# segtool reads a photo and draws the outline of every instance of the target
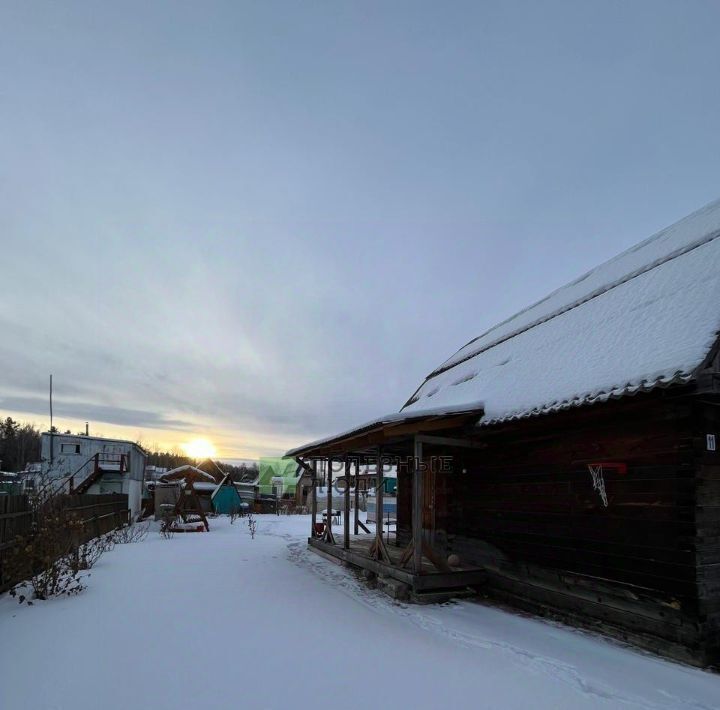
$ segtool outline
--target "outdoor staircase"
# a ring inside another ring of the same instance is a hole
[[[124,454],[103,454],[97,453],[87,460],[70,479],[70,493],[75,494],[83,494],[106,473],[111,472],[118,472],[122,474],[127,471],[127,456]],[[74,477],[92,461],[93,467],[90,473],[76,487],[74,484]]]

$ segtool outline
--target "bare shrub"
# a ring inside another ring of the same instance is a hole
[[[38,510],[34,530],[26,535],[18,537],[7,558],[8,577],[24,580],[8,592],[22,603],[31,599],[44,600],[54,596],[79,593],[83,588],[81,570],[90,568],[84,564],[92,565],[103,552],[87,549],[84,553],[86,559],[82,563],[77,542],[82,530],[82,523],[76,517],[64,514],[57,506],[47,504]]]
[[[160,511],[162,515],[160,529],[160,534],[163,539],[171,539],[174,534],[174,526],[178,517],[175,511],[175,505],[171,504],[164,504],[160,506]]]
[[[141,542],[146,538],[149,532],[150,522],[144,523],[137,523],[117,529],[111,533],[113,544],[129,544]]]
[[[4,563],[9,579],[22,580],[9,593],[21,603],[31,604],[31,599],[43,600],[55,596],[78,593],[85,588],[81,580],[90,574],[82,574],[92,568],[104,553],[110,551],[117,544],[140,541],[147,535],[149,525],[130,526],[87,540],[85,525],[81,519],[70,510],[64,509],[61,498],[37,498],[32,501],[34,520],[32,529],[24,535],[17,537]]]
[[[112,539],[112,534],[108,534],[88,541],[77,547],[73,554],[73,562],[72,567],[75,572],[91,569],[103,554],[114,547],[114,543]]]
[[[249,513],[248,518],[248,525],[251,536],[251,539],[255,540],[254,539],[256,532],[257,523],[252,513]]]
[[[174,535],[174,526],[176,518],[174,515],[167,515],[163,517],[160,528],[160,534],[163,539],[171,539]]]
[[[231,524],[234,524],[235,521],[240,518],[245,518],[246,514],[245,510],[241,508],[233,508],[229,514]]]

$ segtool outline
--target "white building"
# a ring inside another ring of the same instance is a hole
[[[140,446],[130,441],[89,436],[46,432],[41,435],[42,479],[57,481],[59,486],[69,492],[94,494],[115,493],[127,494],[131,513],[134,518],[141,510],[142,489],[147,456]]]

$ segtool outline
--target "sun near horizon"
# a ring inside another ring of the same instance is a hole
[[[215,458],[217,454],[217,450],[211,441],[206,438],[197,438],[181,445],[181,447],[186,454],[191,458],[196,459]]]

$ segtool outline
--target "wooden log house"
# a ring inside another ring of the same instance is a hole
[[[359,462],[387,461],[398,464],[398,538],[388,544],[381,527],[365,532],[346,515],[342,536],[317,524],[315,495],[310,548],[363,570],[391,589],[421,602],[470,587],[513,606],[606,632],[651,649],[703,665],[720,661],[720,207],[718,200],[593,270],[473,340],[431,373],[399,412],[288,452],[312,471],[323,458],[350,476]]]

